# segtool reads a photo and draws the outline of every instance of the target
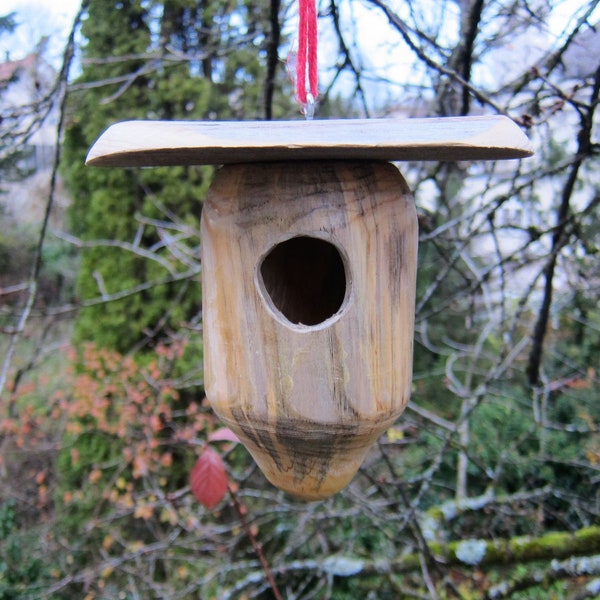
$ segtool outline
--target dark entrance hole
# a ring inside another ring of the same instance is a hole
[[[346,293],[346,276],[344,264],[339,251],[333,244],[321,239],[305,236],[300,236],[289,239],[275,246],[264,259],[260,267],[260,273],[266,290],[274,306],[292,323],[308,325],[317,325],[336,314],[342,306]]]

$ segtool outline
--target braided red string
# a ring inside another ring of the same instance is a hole
[[[307,94],[309,91],[314,102],[318,95],[317,45],[317,21],[316,0],[299,0],[298,55],[296,65],[296,95],[299,103],[306,107],[307,103]],[[309,81],[307,88],[306,81],[307,72]]]

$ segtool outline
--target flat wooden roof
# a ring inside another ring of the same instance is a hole
[[[532,146],[523,131],[509,118],[502,116],[471,117],[274,121],[124,121],[110,126],[99,138],[89,151],[86,163],[93,166],[128,167],[239,163],[290,160],[324,160],[328,159],[406,161],[456,161],[518,159],[533,155]]]

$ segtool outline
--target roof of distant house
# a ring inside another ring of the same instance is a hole
[[[14,77],[19,70],[28,69],[34,66],[37,59],[37,54],[33,53],[22,59],[0,63],[0,81],[8,81]]]

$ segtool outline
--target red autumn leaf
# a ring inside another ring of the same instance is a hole
[[[191,472],[190,479],[192,493],[199,503],[209,509],[214,508],[223,498],[227,491],[228,485],[228,481],[224,463],[219,454],[214,450],[207,446],[196,462]]]
[[[236,443],[241,443],[238,437],[230,428],[221,428],[211,433],[208,437],[208,442],[221,441],[228,441]]]

